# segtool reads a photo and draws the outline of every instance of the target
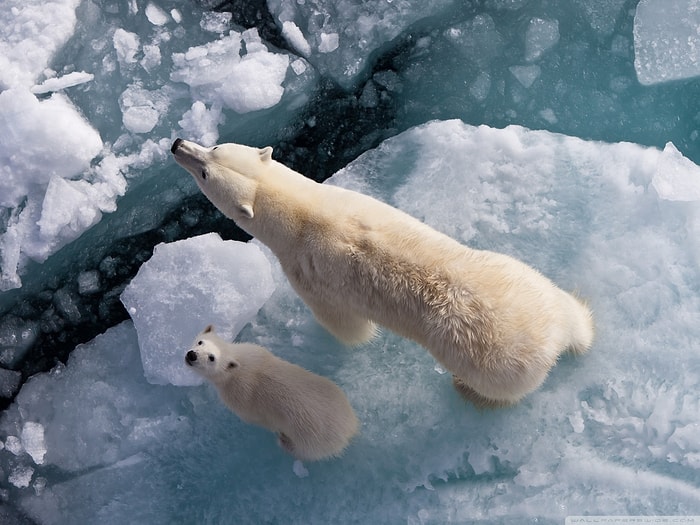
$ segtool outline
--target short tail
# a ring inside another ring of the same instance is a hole
[[[585,353],[591,346],[593,342],[595,334],[593,316],[591,311],[586,302],[572,295],[573,306],[575,314],[572,320],[571,335],[571,341],[569,349],[572,353],[579,355]]]

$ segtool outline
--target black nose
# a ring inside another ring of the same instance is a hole
[[[189,363],[191,363],[197,360],[197,353],[191,350],[187,352],[186,357],[186,361]]]
[[[177,150],[182,142],[182,140],[181,138],[177,138],[173,143],[171,149],[171,153],[175,154]]]

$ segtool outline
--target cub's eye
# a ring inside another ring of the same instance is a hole
[[[202,170],[201,172],[201,176],[203,180],[206,180],[207,176],[206,170]]]
[[[230,369],[235,368],[238,366],[237,363],[233,362],[229,362],[228,364],[228,368]]]
[[[209,361],[211,362],[215,361],[215,359],[214,355],[210,354],[208,356]]]
[[[203,341],[201,340],[200,339],[197,343],[197,345],[203,345]]]

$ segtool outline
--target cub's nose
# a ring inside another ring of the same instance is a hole
[[[181,138],[177,138],[173,143],[171,149],[171,153],[175,153],[183,141]]]
[[[186,357],[186,362],[189,364],[197,360],[197,353],[191,350],[187,352]]]

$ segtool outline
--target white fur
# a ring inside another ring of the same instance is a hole
[[[215,386],[222,401],[244,421],[270,430],[277,435],[280,446],[299,460],[312,461],[340,455],[351,439],[358,431],[358,420],[343,391],[331,381],[277,357],[266,349],[257,345],[244,343],[231,343],[221,339],[210,325],[197,336],[184,361]]]
[[[589,308],[536,271],[511,257],[492,252],[472,250],[395,208],[363,194],[315,182],[271,159],[271,148],[260,149],[234,144],[205,148],[191,142],[177,140],[172,149],[177,162],[192,174],[203,193],[226,215],[274,251],[289,281],[323,326],[347,344],[358,344],[373,338],[376,322],[425,346],[442,365],[453,373],[456,388],[479,406],[495,406],[512,404],[541,385],[560,354],[568,348],[579,354],[589,349],[593,338],[593,323]]]

